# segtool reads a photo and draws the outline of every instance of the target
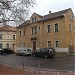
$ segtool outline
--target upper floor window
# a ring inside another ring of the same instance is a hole
[[[74,33],[75,31],[75,26],[74,28]]]
[[[52,47],[51,46],[51,41],[48,41],[48,48]]]
[[[50,32],[50,25],[47,25],[47,32]]]
[[[15,39],[15,35],[13,35],[13,39]]]
[[[54,23],[54,31],[57,32],[59,31],[59,26],[57,22],[55,25]]]
[[[23,30],[23,36],[25,36],[25,30]]]
[[[36,22],[36,17],[34,17],[33,19],[32,17],[32,22]]]
[[[32,34],[37,34],[37,27],[32,27]]]
[[[55,47],[58,48],[59,46],[59,41],[55,41]]]
[[[2,34],[0,34],[0,39],[2,39]]]
[[[39,25],[39,29],[40,31],[40,27]]]
[[[73,20],[74,20],[74,15],[71,15],[70,19]]]
[[[70,28],[70,32],[72,32],[72,26],[73,25],[69,24]]]
[[[20,38],[21,36],[21,30],[20,32]]]

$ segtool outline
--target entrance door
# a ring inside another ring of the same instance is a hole
[[[36,49],[36,41],[33,41],[33,51],[37,50]]]

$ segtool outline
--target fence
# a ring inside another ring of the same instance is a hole
[[[42,71],[47,72],[54,72],[54,75],[62,75],[59,73],[64,72],[68,74],[66,75],[74,75],[75,73],[75,71],[69,71],[63,70],[51,69],[41,68],[40,60],[39,62],[38,60],[37,68],[33,67],[28,67],[25,65],[25,61],[23,61],[19,64],[23,64],[21,66],[14,64],[16,63],[12,60],[11,59],[10,63],[5,63],[4,59],[1,59],[0,62],[1,65],[9,66],[13,68],[23,69],[24,70],[31,71],[35,72],[35,71],[39,73],[41,75],[41,72],[44,72]],[[32,63],[32,61],[29,62]]]

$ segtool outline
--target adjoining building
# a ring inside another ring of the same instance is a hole
[[[10,48],[15,51],[16,47],[16,31],[17,31],[16,27],[11,26],[7,25],[0,27],[0,48]]]
[[[30,20],[28,20],[22,24],[17,27],[17,47],[26,47],[31,48],[34,52],[37,48],[48,47],[52,47],[56,49],[56,51],[60,52],[64,51],[68,51],[68,53],[72,53],[75,52],[75,41],[74,41],[75,39],[74,34],[75,36],[74,29],[74,15],[71,9],[71,8],[63,10],[57,12],[51,13],[53,12],[49,11],[49,14],[42,16],[36,13],[33,13],[31,17],[30,16]]]

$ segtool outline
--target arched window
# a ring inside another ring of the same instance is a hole
[[[9,44],[7,42],[6,47],[7,48],[9,48]]]

